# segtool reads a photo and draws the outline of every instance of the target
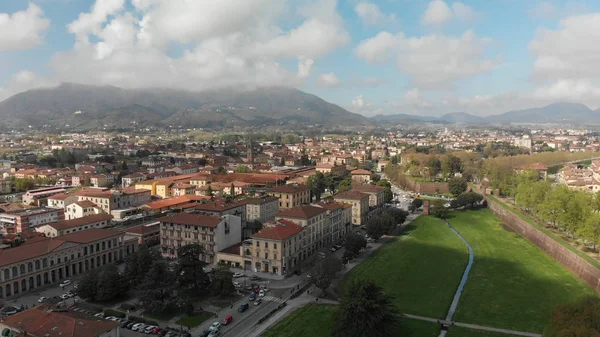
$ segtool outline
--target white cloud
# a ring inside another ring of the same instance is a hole
[[[395,35],[385,32],[381,32],[373,38],[362,42],[356,49],[357,56],[369,62],[386,61],[392,53],[396,54],[398,67],[400,71],[410,76],[413,83],[419,87],[428,88],[449,86],[459,79],[466,78],[490,71],[496,66],[496,62],[485,58],[484,51],[491,41],[487,38],[478,38],[471,30],[457,37],[438,35],[432,35],[408,38],[402,33]]]
[[[13,95],[33,88],[46,87],[54,86],[56,83],[44,78],[38,76],[34,73],[28,70],[24,70],[16,73],[12,75],[11,79],[6,84],[6,88],[0,88],[0,101],[1,101]]]
[[[557,14],[557,10],[556,6],[552,3],[547,1],[541,1],[536,4],[536,5],[530,12],[530,14],[534,17],[542,19],[549,19],[554,18]]]
[[[324,73],[319,76],[318,83],[320,86],[327,87],[334,87],[339,85],[340,83],[339,79],[337,77],[334,73]]]
[[[546,20],[553,20],[571,16],[586,14],[592,12],[592,11],[585,3],[577,1],[567,1],[556,4],[549,1],[538,1],[535,5],[529,12],[530,16],[537,19]]]
[[[354,99],[352,101],[352,106],[357,109],[360,110],[361,110],[365,108],[366,104],[365,100],[362,94],[360,95],[359,95]]]
[[[372,38],[363,41],[356,47],[355,52],[358,57],[365,60],[370,63],[386,61],[390,56],[392,51],[396,48],[398,40],[396,36],[386,31],[382,31]]]
[[[547,29],[540,29],[528,47],[535,57],[533,72],[534,79],[542,81],[553,81],[571,79],[592,79],[600,77],[600,41],[600,13],[591,14],[569,17],[561,20],[557,28],[553,30]]]
[[[314,66],[314,60],[301,57],[299,60],[297,76],[301,78],[305,78],[311,75],[313,64]]]
[[[78,38],[73,50],[56,53],[51,62],[54,72],[52,80],[97,84],[106,84],[124,87],[174,87],[195,90],[234,86],[251,87],[277,85],[297,86],[310,75],[314,66],[322,56],[348,43],[350,37],[337,10],[337,0],[315,0],[310,3],[287,0],[218,0],[195,1],[181,0],[132,0],[130,9],[123,0],[96,0],[89,12],[80,14],[78,18],[68,25],[68,30]],[[297,62],[297,69],[288,69],[281,64],[291,60]],[[180,50],[180,57],[169,54],[173,45]]]
[[[47,30],[50,25],[50,20],[44,18],[41,8],[34,4],[30,3],[27,9],[23,11],[18,11],[12,14],[0,13],[0,42],[0,52],[24,50],[31,48],[42,43],[43,37],[43,33]]]
[[[394,14],[387,15],[381,11],[377,5],[372,3],[366,2],[359,2],[354,8],[354,10],[361,19],[365,25],[371,26],[376,25],[382,25],[387,23],[394,22],[396,18]]]
[[[421,19],[421,23],[429,25],[442,25],[448,23],[453,20],[457,20],[461,22],[467,22],[477,18],[480,14],[472,9],[471,7],[460,2],[454,2],[451,7],[443,0],[432,0],[428,5]]]

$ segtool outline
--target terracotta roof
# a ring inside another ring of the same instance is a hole
[[[206,203],[200,204],[196,207],[197,210],[202,211],[216,212],[220,212],[228,210],[242,206],[246,205],[245,204],[241,202],[230,202],[228,203],[223,200],[218,199],[214,201]]]
[[[320,202],[315,204],[319,207],[321,207],[331,211],[334,210],[345,207],[345,204],[340,202]]]
[[[288,238],[301,232],[302,231],[302,227],[290,221],[280,220],[277,225],[265,227],[256,233],[251,236],[254,240],[255,239],[284,240]]]
[[[79,196],[90,197],[103,198],[107,198],[111,196],[111,192],[107,190],[103,191],[99,190],[95,191],[96,190],[85,189],[87,190],[82,190],[78,192],[74,193],[74,195]]]
[[[269,192],[280,193],[295,193],[307,191],[310,189],[307,185],[297,184],[285,184],[287,185],[283,185],[275,187],[270,189]]]
[[[84,208],[89,207],[97,207],[97,203],[96,205],[94,202],[87,200],[82,200],[74,203],[79,206]]]
[[[58,200],[65,200],[70,197],[71,197],[71,195],[64,193],[59,193],[61,194],[56,194],[52,196],[51,196],[47,199]]]
[[[384,189],[383,187],[374,185],[366,184],[362,185],[360,185],[352,186],[352,191],[355,191],[367,193],[374,193],[383,191]]]
[[[364,193],[356,191],[347,191],[349,192],[345,192],[334,195],[334,199],[343,199],[356,200],[360,200],[364,198],[368,198],[369,194]]]
[[[224,253],[228,254],[239,255],[240,252],[239,249],[242,245],[242,243],[240,242],[222,250],[221,252]]]
[[[359,169],[351,171],[351,175],[368,175],[372,174],[372,172],[367,170],[362,169]]]
[[[143,235],[148,233],[152,233],[160,231],[160,229],[158,225],[151,226],[143,225],[144,224],[129,228],[126,231],[126,233],[138,234]]]
[[[61,237],[60,239],[56,238],[44,238],[33,240],[35,241],[29,240],[24,244],[14,248],[0,251],[0,266],[4,266],[18,262],[28,260],[48,253],[53,251],[66,242]]]
[[[122,231],[106,229],[96,228],[92,228],[87,230],[86,230],[64,235],[60,237],[63,241],[81,243],[87,243],[96,241],[115,236],[123,235]]]
[[[314,217],[318,215],[326,212],[326,209],[310,205],[301,205],[292,208],[281,210],[277,213],[276,217],[293,218],[308,219]]]
[[[112,215],[105,213],[101,213],[99,214],[95,214],[85,217],[68,220],[62,220],[55,223],[46,224],[58,230],[63,230],[95,223],[103,221],[110,221],[113,217]]]
[[[187,225],[198,226],[211,227],[215,227],[221,222],[220,218],[213,216],[202,215],[196,214],[192,214],[182,212],[171,216],[162,217],[157,220],[163,222],[173,223]]]
[[[154,209],[161,209],[167,207],[171,207],[179,205],[188,203],[193,200],[200,200],[195,198],[193,199],[191,195],[182,195],[182,196],[164,199],[150,202],[146,203],[144,206]]]
[[[61,337],[86,337],[103,335],[112,330],[118,329],[119,323],[95,318],[87,317],[83,314],[69,311],[67,312],[51,312],[52,306],[46,304],[42,304],[35,307],[4,318],[3,323],[8,326],[18,329],[24,329],[32,336]]]
[[[269,196],[262,198],[247,198],[240,201],[242,203],[247,204],[251,204],[258,205],[263,204],[269,202],[277,202],[279,199],[275,197]]]

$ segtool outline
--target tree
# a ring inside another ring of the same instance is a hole
[[[167,265],[164,261],[158,260],[153,263],[151,268],[145,276],[143,281],[140,285],[141,295],[139,299],[140,304],[148,311],[155,313],[161,313],[173,308],[177,299],[174,295],[174,290],[175,278],[172,272],[169,271]]]
[[[229,295],[235,291],[235,288],[232,281],[233,276],[233,272],[230,271],[228,266],[224,264],[220,263],[214,268],[214,272],[210,286],[212,292],[220,296],[225,296]]]
[[[339,185],[338,192],[344,192],[349,191],[352,187],[352,182],[351,178],[347,178],[341,181],[340,181]]]
[[[432,202],[431,208],[432,206],[432,214],[437,217],[442,219],[446,218],[448,214],[448,210],[445,206],[445,201],[441,199],[437,199]]]
[[[586,297],[574,303],[564,304],[560,305],[554,308],[551,314],[549,324],[544,333],[544,337],[600,337],[600,299],[596,297]]]
[[[406,210],[401,209],[397,208],[391,208],[386,210],[384,214],[388,214],[389,215],[393,218],[394,222],[394,224],[401,224],[405,222],[409,214]]]
[[[213,193],[214,193],[211,186],[209,185],[208,184],[207,191],[207,196],[213,197]]]
[[[378,174],[374,173],[373,172],[370,176],[370,180],[375,183],[379,182],[381,178]]]
[[[371,280],[358,280],[352,282],[345,292],[336,311],[334,313],[332,337],[368,337],[372,336],[385,337],[397,336],[399,325],[398,311],[393,304],[393,298],[385,293],[382,288],[378,286]]]
[[[134,287],[142,283],[146,275],[152,266],[153,262],[158,259],[157,253],[149,249],[144,245],[140,245],[137,251],[127,257],[126,262],[124,274],[125,278],[130,282],[130,286]]]
[[[77,289],[75,292],[80,298],[85,299],[94,299],[96,295],[98,282],[98,273],[97,269],[93,269],[84,274],[84,275],[78,283]]]
[[[413,213],[423,205],[423,200],[418,198],[414,198],[409,206],[409,211]]]
[[[439,159],[437,157],[433,156],[433,157],[429,159],[426,165],[427,165],[429,172],[430,177],[434,177],[441,172],[441,163]]]
[[[316,172],[314,175],[310,176],[307,180],[307,185],[308,185],[313,196],[317,201],[320,201],[322,193],[325,191],[326,186],[326,182],[325,175],[321,172]]]
[[[216,169],[215,174],[222,175],[223,175],[227,174],[227,170],[223,167],[221,166]]]
[[[395,220],[391,214],[385,213],[383,215],[371,218],[367,223],[366,228],[366,233],[372,238],[376,240],[382,236],[388,233],[395,225]]]
[[[121,170],[126,171],[128,170],[128,167],[126,162],[124,160],[121,165]]]
[[[204,254],[203,248],[197,244],[191,244],[180,247],[178,250],[178,264],[176,269],[177,281],[178,286],[182,289],[194,293],[202,292],[209,284],[210,280],[203,268],[206,264],[205,262],[201,261],[200,257]]]
[[[261,221],[257,219],[256,220],[252,220],[247,222],[247,228],[250,229],[253,234],[258,232],[259,231],[263,228],[263,225]]]
[[[230,194],[231,196],[235,196],[236,194],[235,190],[235,186],[233,182],[232,181],[230,188]]]
[[[244,165],[238,165],[235,170],[236,173],[249,173],[251,171],[249,167]]]
[[[314,270],[311,274],[311,280],[314,282],[315,286],[325,291],[331,284],[336,273],[342,269],[342,261],[336,257],[332,255],[324,259],[319,262]]]
[[[393,199],[393,193],[391,189],[391,184],[388,180],[384,179],[380,180],[376,183],[377,186],[384,187],[384,203],[390,203]]]
[[[124,280],[122,275],[118,271],[117,266],[113,264],[107,264],[102,270],[98,278],[97,285],[97,291],[94,297],[95,301],[105,301],[113,299],[122,295],[126,293],[128,289],[126,280]]]
[[[467,190],[468,185],[466,179],[465,179],[461,177],[457,177],[450,179],[448,182],[448,188],[449,190],[455,197],[461,194]]]
[[[348,252],[352,258],[353,258],[358,255],[358,254],[362,248],[363,249],[367,247],[367,243],[364,237],[351,232],[351,233],[347,234],[344,246],[347,253]]]

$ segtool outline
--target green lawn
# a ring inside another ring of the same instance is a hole
[[[332,316],[335,309],[335,305],[323,305],[309,304],[295,311],[262,334],[262,337],[293,337],[300,336],[323,337],[330,337],[333,321]]]
[[[521,219],[526,222],[530,224],[537,229],[541,231],[571,251],[575,253],[596,267],[600,269],[600,262],[575,247],[564,239],[559,236],[555,235],[554,233],[538,223],[536,221],[524,214],[522,212],[507,205],[501,200],[498,199],[490,195],[488,195],[485,197],[497,203],[506,210],[514,214]]]
[[[473,247],[475,260],[472,270],[454,317],[456,321],[531,332],[541,333],[553,307],[558,304],[573,301],[584,295],[595,295],[594,290],[522,236],[504,229],[499,220],[488,208],[474,211],[462,211],[452,212],[449,221]]]
[[[510,337],[514,335],[509,335],[501,333],[484,331],[460,327],[450,327],[447,336],[450,337]]]
[[[188,315],[181,317],[178,321],[177,319],[176,324],[189,327],[195,327],[199,325],[205,321],[213,317],[214,317],[215,314],[211,312],[203,311],[190,316],[186,316]]]
[[[420,216],[405,229],[405,233],[378,249],[373,255],[348,273],[342,283],[342,287],[353,279],[370,278],[374,280],[389,294],[395,297],[395,303],[400,312],[444,319],[469,257],[466,245],[440,220],[432,217]]]
[[[323,337],[330,337],[333,324],[333,313],[336,307],[335,305],[324,305],[310,304],[296,310],[265,332],[261,337],[295,337],[300,336]],[[398,332],[398,336],[407,337],[437,337],[439,334],[439,328],[438,324],[408,319],[402,321]]]

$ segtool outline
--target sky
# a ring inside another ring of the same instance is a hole
[[[63,82],[70,82],[131,88],[160,87],[193,90],[236,87],[292,86],[366,116],[401,113],[431,116],[454,112],[465,112],[483,116],[559,102],[583,103],[594,109],[600,108],[600,1],[474,0],[450,1],[432,0],[109,0],[0,0],[0,100],[33,88],[55,86]]]

